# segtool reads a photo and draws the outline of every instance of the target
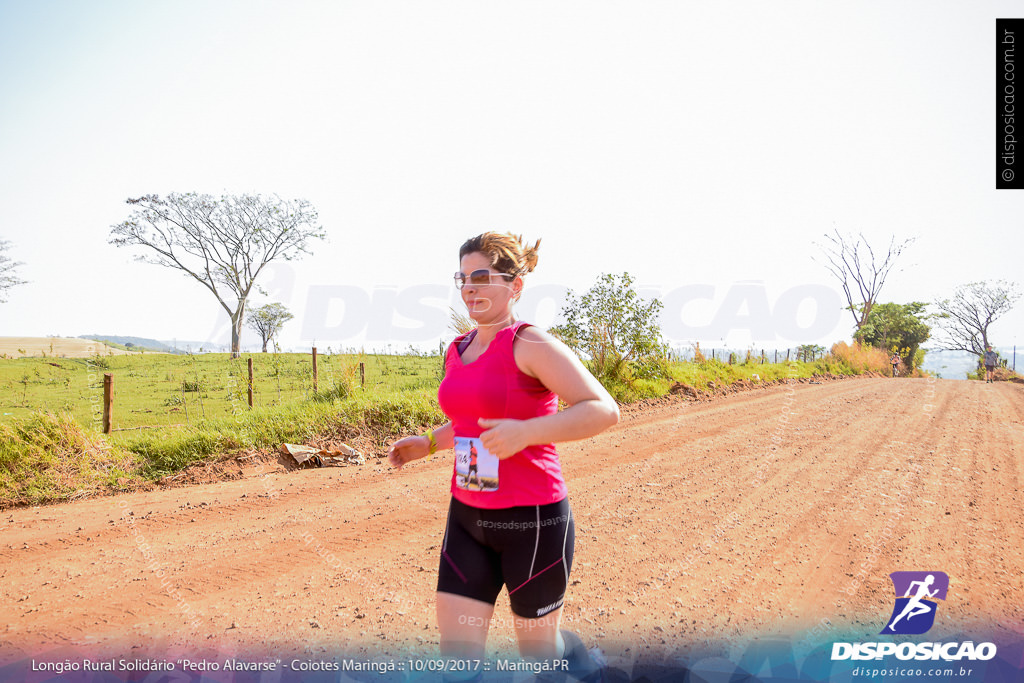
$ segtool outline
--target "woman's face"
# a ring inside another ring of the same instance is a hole
[[[512,279],[495,274],[491,276],[489,285],[477,284],[468,279],[460,292],[467,309],[469,317],[479,323],[488,323],[501,320],[509,315],[512,301],[522,288],[522,279],[518,277]],[[490,260],[483,252],[473,252],[462,257],[460,267],[461,272],[468,275],[477,270],[484,269],[497,273],[490,265]]]

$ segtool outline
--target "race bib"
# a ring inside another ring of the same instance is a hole
[[[489,492],[498,490],[499,459],[485,448],[479,437],[463,437],[455,436],[456,472],[456,484],[459,488],[470,491],[476,491]]]

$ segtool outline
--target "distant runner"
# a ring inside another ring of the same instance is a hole
[[[478,468],[478,452],[474,443],[470,445],[470,455],[469,466],[467,478],[467,486],[471,476],[475,475],[476,481],[478,488],[481,486]]]
[[[989,383],[994,382],[993,373],[998,360],[997,354],[993,351],[991,346],[987,344],[984,356],[984,362],[986,370],[986,382]]]
[[[572,677],[595,682],[606,673],[574,632],[559,629],[575,543],[575,525],[555,443],[588,438],[619,422],[618,404],[565,344],[531,324],[515,319],[511,305],[521,297],[523,275],[535,269],[539,244],[528,248],[515,235],[487,232],[466,241],[459,250],[460,267],[454,279],[476,329],[458,336],[446,349],[444,378],[438,390],[439,405],[451,421],[420,436],[407,436],[393,443],[387,456],[395,468],[438,451],[455,448],[450,507],[440,552],[436,602],[442,658],[482,659],[495,602],[503,587],[507,587],[519,649],[524,658],[557,666],[567,659]],[[445,672],[445,681],[482,679],[483,671]],[[545,676],[552,681],[564,678],[564,669]],[[570,407],[558,411],[559,397]]]

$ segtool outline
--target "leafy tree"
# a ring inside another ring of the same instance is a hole
[[[1000,280],[993,283],[975,282],[959,286],[955,291],[952,298],[938,301],[935,305],[939,312],[935,317],[942,334],[937,340],[941,348],[948,350],[957,350],[969,352],[983,358],[986,346],[990,343],[988,332],[990,325],[1013,307],[1021,295],[1017,283]]]
[[[266,354],[269,341],[275,337],[285,322],[295,317],[281,303],[271,303],[248,312],[246,320],[247,324],[260,335],[262,343],[262,352]]]
[[[327,236],[317,223],[317,212],[307,200],[286,200],[258,195],[224,195],[219,198],[193,193],[172,193],[165,198],[149,194],[126,202],[134,207],[128,220],[112,228],[110,243],[116,246],[141,245],[156,253],[136,256],[137,260],[180,270],[206,287],[215,297],[230,317],[232,325],[232,357],[239,357],[240,334],[247,300],[258,276],[266,264],[278,259],[293,260],[301,252],[309,253],[308,242],[313,238],[322,239]]]
[[[826,350],[824,347],[814,344],[807,344],[797,347],[797,357],[801,358],[804,362],[810,362],[824,355]]]
[[[24,264],[20,262],[14,262],[10,257],[6,256],[4,252],[8,250],[11,242],[0,240],[0,303],[4,303],[8,300],[5,298],[7,290],[15,286],[27,282],[16,277],[14,273],[15,269]]]
[[[861,232],[856,239],[849,235],[842,235],[836,229],[834,235],[825,234],[827,244],[817,244],[827,260],[826,267],[840,283],[858,331],[864,325],[897,258],[917,238],[910,238],[897,243],[894,235],[884,256],[880,250],[878,256]]]
[[[570,292],[567,303],[560,313],[567,322],[548,330],[579,355],[589,358],[592,372],[600,379],[622,379],[629,376],[631,363],[648,376],[666,375],[667,344],[662,340],[660,328],[656,319],[664,304],[659,300],[642,301],[632,288],[633,278],[626,272],[619,278],[610,274],[601,274],[597,283],[578,299]]]
[[[914,371],[921,360],[918,356],[919,345],[930,339],[931,327],[925,322],[930,316],[924,313],[928,304],[920,302],[914,302],[907,304],[886,303],[874,305],[863,326],[855,332],[854,339],[858,342],[899,354],[905,366]]]

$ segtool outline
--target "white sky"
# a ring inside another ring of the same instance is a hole
[[[129,216],[126,198],[175,191],[272,193],[311,200],[329,237],[311,256],[273,268],[261,283],[273,294],[250,302],[280,301],[296,315],[282,333],[283,346],[430,348],[448,336],[448,304],[464,312],[451,281],[462,241],[489,228],[542,239],[539,267],[528,279],[518,315],[541,325],[554,325],[565,288],[582,294],[602,272],[631,272],[645,294],[666,297],[664,332],[673,344],[783,346],[849,339],[853,324],[812,243],[833,228],[862,232],[878,246],[892,235],[919,237],[883,290],[882,301],[936,300],[961,283],[1002,278],[1021,282],[1023,192],[995,190],[995,18],[1021,14],[1015,2],[488,2],[207,2],[0,1],[0,196],[6,217],[0,229],[29,284],[12,289],[0,310],[0,336],[111,334],[228,342],[228,318],[209,292],[177,272],[132,260],[142,249],[107,245],[111,227]],[[1023,303],[992,328],[996,345],[1024,344]]]

